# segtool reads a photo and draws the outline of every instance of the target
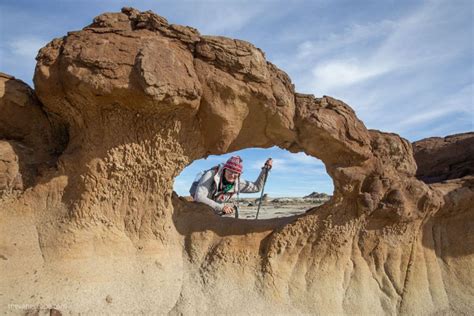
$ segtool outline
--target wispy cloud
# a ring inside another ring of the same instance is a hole
[[[259,11],[257,10],[249,10],[247,11],[235,10],[235,8],[226,8],[218,12],[213,20],[211,21],[203,28],[202,32],[206,34],[225,34],[239,30],[246,25],[249,20],[258,15]]]
[[[309,156],[302,152],[296,153],[292,153],[282,150],[278,153],[278,157],[272,158],[273,170],[280,170],[286,172],[295,171],[299,171],[311,169],[320,170],[318,169],[324,168],[324,163],[316,158]],[[259,159],[252,162],[250,168],[257,170],[261,169],[265,162],[266,158],[264,159]]]
[[[370,62],[364,65],[361,61],[355,58],[343,60],[332,60],[318,64],[313,68],[312,73],[314,77],[314,88],[323,91],[328,91],[332,89],[343,87],[379,76],[392,70],[392,69],[388,63]]]
[[[303,41],[297,48],[294,54],[295,59],[286,64],[294,75],[297,90],[318,95],[330,95],[340,98],[352,106],[368,127],[395,132],[412,139],[419,138],[416,134],[421,130],[435,127],[429,125],[434,121],[450,116],[464,116],[473,117],[471,105],[474,91],[472,85],[473,24],[472,5],[470,11],[452,2],[446,1],[429,1],[420,5],[409,13],[396,18],[354,24],[338,32],[332,32],[315,40]],[[454,89],[456,81],[465,86],[464,90]],[[459,130],[472,128],[472,124],[465,124]],[[455,97],[459,93],[462,97]]]
[[[314,60],[331,55],[338,51],[343,52],[347,46],[356,44],[358,45],[372,41],[378,38],[385,37],[388,33],[392,32],[396,25],[393,21],[387,20],[383,20],[379,22],[369,22],[365,24],[355,23],[346,27],[340,32],[332,32],[326,35],[326,36],[314,41],[308,40],[298,45],[296,57],[300,60],[307,60],[307,58]]]
[[[47,41],[40,37],[30,36],[19,36],[9,41],[0,44],[0,65],[1,71],[14,75],[18,78],[30,83],[33,76],[34,68],[36,64],[35,58],[40,48],[44,46],[47,42]]]
[[[14,39],[9,44],[11,54],[13,54],[25,59],[34,60],[40,48],[46,45],[48,41],[38,37],[26,36],[28,37],[22,37]]]
[[[282,155],[284,157],[294,163],[300,163],[306,165],[311,165],[320,167],[324,167],[324,165],[322,161],[306,154],[303,152],[296,153],[292,153],[285,151],[284,151]]]
[[[423,135],[430,136],[445,136],[447,132],[441,134],[437,134],[443,126],[449,130],[453,130],[453,125],[457,125],[458,130],[454,132],[462,132],[465,127],[470,125],[470,129],[474,131],[474,84],[471,83],[452,94],[444,96],[436,101],[437,102],[425,110],[413,115],[396,119],[394,123],[386,123],[387,128],[391,130],[396,130],[404,134],[409,134],[414,130],[419,130],[421,126],[434,125],[428,131],[432,133],[431,135],[423,131]],[[464,124],[460,123],[464,120]]]
[[[24,10],[20,10],[15,6],[22,6],[22,3],[8,2],[0,4],[0,70],[31,84],[34,70],[36,63],[35,58],[40,48],[46,45],[56,35],[53,30],[62,27],[60,20],[47,17],[41,17],[39,13],[33,8],[36,4],[28,5],[23,4]]]
[[[439,29],[449,25],[450,21],[457,18],[449,16],[452,12],[444,12],[439,3],[429,2],[416,12],[397,21],[382,21],[376,25],[356,26],[340,35],[333,35],[328,38],[329,46],[335,49],[347,44],[360,44],[360,40],[376,41],[368,49],[360,48],[352,53],[353,57],[349,58],[344,57],[326,60],[316,64],[313,69],[313,88],[323,92],[345,88],[349,85],[367,80],[376,79],[378,76],[393,72],[405,71],[415,71],[428,64],[435,64],[456,57],[460,50],[466,49],[465,45],[446,46],[449,44],[462,44],[454,38],[440,41],[435,40],[434,36],[439,36]],[[315,55],[320,54],[320,50],[316,48]]]
[[[194,27],[197,27],[202,34],[213,35],[221,35],[230,36],[234,33],[239,31],[248,25],[253,19],[257,19],[266,12],[269,5],[269,3],[263,2],[258,2],[242,1],[238,2],[234,1],[228,1],[224,2],[214,2],[212,6],[207,5],[199,2],[195,3],[193,14],[190,19],[192,22]],[[208,18],[212,15],[212,19]]]

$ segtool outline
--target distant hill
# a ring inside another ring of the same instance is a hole
[[[331,196],[325,193],[312,192],[312,193],[308,195],[303,197],[303,199],[325,199],[330,197]]]

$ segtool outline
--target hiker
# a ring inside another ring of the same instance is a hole
[[[271,169],[272,165],[272,158],[267,159],[260,174],[255,182],[246,181],[240,177],[243,171],[242,159],[238,156],[232,156],[225,164],[221,164],[211,169],[204,172],[200,178],[196,180],[190,190],[191,195],[195,201],[204,203],[213,208],[216,213],[221,214],[230,214],[235,211],[231,205],[225,204],[234,194],[243,193],[252,193],[259,192],[263,187],[265,179],[265,171]]]

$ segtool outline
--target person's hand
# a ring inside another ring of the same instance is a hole
[[[265,168],[269,170],[272,168],[272,158],[268,158],[265,163],[263,168]]]
[[[231,206],[227,205],[225,205],[222,210],[224,214],[232,214],[234,210]]]

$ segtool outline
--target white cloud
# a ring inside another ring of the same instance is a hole
[[[314,67],[312,72],[314,76],[315,86],[319,91],[325,91],[349,85],[362,81],[373,78],[377,76],[388,72],[393,69],[390,65],[379,62],[364,64],[360,61],[354,58],[347,60],[333,60],[319,64]]]
[[[48,41],[36,36],[17,36],[1,44],[0,47],[0,66],[2,71],[14,76],[28,83],[31,81],[36,63],[35,58],[38,52]]]
[[[21,58],[26,58],[34,60],[40,48],[46,45],[47,41],[36,37],[24,37],[18,38],[13,40],[9,45],[11,50],[10,54],[19,56]]]
[[[420,113],[416,115],[411,116],[402,121],[398,123],[397,124],[398,130],[399,130],[404,127],[407,127],[420,124],[425,123],[443,116],[444,115],[453,111],[452,109],[446,108],[439,108],[426,113]]]
[[[280,181],[286,182],[287,179],[291,178],[296,179],[292,182],[297,183],[305,183],[312,184],[318,179],[324,179],[326,182],[330,177],[324,168],[317,164],[309,163],[304,163],[298,162],[294,160],[288,159],[274,159],[273,166],[271,172],[271,177]],[[257,161],[251,166],[255,170],[259,170],[263,165],[264,161]]]
[[[425,109],[427,110],[420,109],[419,113],[398,119],[394,124],[388,126],[389,128],[403,133],[408,131],[411,129],[416,128],[424,124],[428,124],[432,122],[443,118],[449,115],[459,114],[459,118],[471,121],[471,131],[474,127],[474,84],[470,84],[451,95],[445,96],[441,99],[437,100],[438,101]],[[438,130],[436,127],[433,131]]]
[[[293,153],[291,153],[287,151],[286,150],[282,156],[289,161],[290,164],[303,164],[307,166],[310,165],[314,167],[324,167],[324,163],[320,160],[314,157],[310,156],[303,152]]]
[[[472,39],[473,29],[472,14],[460,6],[448,1],[429,1],[418,6],[409,13],[390,20],[385,19],[378,22],[369,21],[365,24],[355,24],[338,32],[329,34],[316,40],[304,40],[297,48],[293,58],[287,58],[287,64],[282,57],[283,64],[288,66],[296,85],[297,91],[319,95],[330,95],[341,99],[349,104],[368,127],[395,132],[410,139],[419,139],[419,135],[429,135],[428,128],[438,133],[437,123],[445,117],[449,117],[464,125],[456,130],[472,129],[474,125],[465,122],[474,120],[472,78]],[[459,85],[470,85],[465,91],[459,91]],[[454,130],[452,126],[443,124],[448,130]]]
[[[450,36],[453,30],[450,26],[457,18],[452,11],[446,10],[442,4],[447,3],[433,1],[427,3],[411,14],[394,21],[388,20],[383,20],[376,23],[372,22],[365,24],[355,24],[338,33],[332,33],[316,41],[304,41],[299,45],[295,54],[296,62],[288,63],[290,68],[300,67],[299,71],[303,72],[300,86],[306,91],[317,91],[323,94],[333,94],[342,89],[348,89],[351,85],[374,79],[379,76],[394,72],[405,71],[413,71],[425,64],[433,65],[456,57],[461,50],[465,49],[470,44],[459,41],[462,35]],[[444,39],[437,41],[437,36]],[[311,68],[311,75],[306,74]],[[442,29],[446,30],[439,34]]]
[[[296,58],[300,60],[307,60],[307,58],[315,59],[323,57],[329,54],[334,54],[335,51],[342,50],[349,45],[356,44],[384,36],[392,30],[396,24],[392,21],[388,20],[383,20],[377,23],[371,22],[364,24],[357,24],[357,23],[345,28],[341,33],[331,33],[326,36],[325,37],[315,41],[306,40],[298,46]]]
[[[217,2],[210,6],[206,5],[200,6],[195,15],[195,22],[193,22],[193,26],[198,28],[202,34],[213,35],[226,35],[230,36],[244,27],[249,24],[250,21],[257,18],[266,11],[266,3],[236,2],[225,2],[221,3]],[[212,19],[208,19],[211,14],[208,11],[212,11]]]

